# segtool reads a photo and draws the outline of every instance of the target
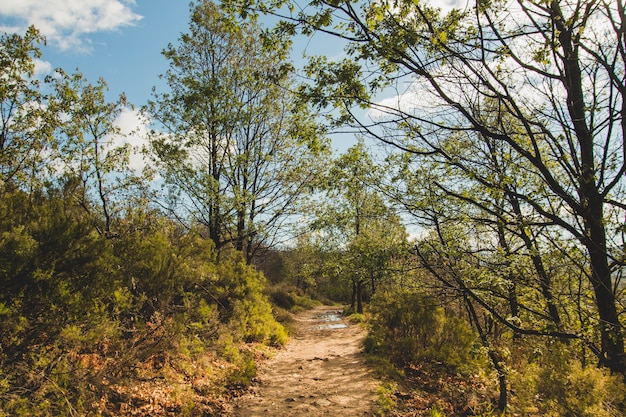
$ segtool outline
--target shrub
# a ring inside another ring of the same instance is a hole
[[[615,417],[623,415],[626,396],[626,386],[621,375],[612,375],[605,369],[589,366],[583,366],[566,344],[552,343],[544,348],[544,354],[510,371],[511,388],[515,395],[513,405],[514,411],[538,413],[550,417]]]
[[[477,344],[476,336],[467,323],[461,319],[447,313],[435,300],[417,292],[402,290],[378,291],[371,301],[371,316],[369,332],[365,342],[366,351],[386,356],[399,367],[420,361],[428,361],[441,362],[455,371],[471,370],[476,365],[475,348]]]
[[[276,306],[282,309],[295,313],[313,308],[323,303],[319,301],[311,298],[304,294],[302,290],[295,286],[283,283],[272,286],[272,287],[267,290],[267,293],[271,302]]]
[[[205,287],[217,301],[221,319],[227,326],[228,331],[234,336],[236,340],[251,342],[269,343],[282,346],[287,340],[287,334],[282,326],[275,320],[268,297],[264,294],[265,284],[265,279],[262,273],[247,265],[240,253],[233,252],[222,256],[217,266],[215,277],[212,281],[206,283]]]
[[[194,373],[195,364],[218,347],[220,335],[229,334],[233,340],[223,354],[233,361],[230,382],[236,385],[249,381],[255,372],[253,355],[239,352],[241,342],[283,344],[287,337],[284,329],[274,318],[271,304],[264,293],[265,281],[263,276],[245,263],[240,253],[225,253],[218,259],[212,243],[166,219],[128,212],[130,222],[135,215],[139,220],[111,239],[95,231],[93,214],[75,204],[76,198],[58,193],[28,196],[4,194],[0,203],[0,281],[3,285],[0,302],[0,416],[101,415],[108,405],[100,405],[101,401],[128,402],[132,385],[155,377],[173,381]],[[186,400],[181,405],[182,412],[198,406]]]
[[[272,303],[281,308],[287,310],[291,310],[296,304],[296,299],[294,295],[283,288],[273,288],[269,293],[270,299]]]
[[[389,381],[384,381],[379,385],[377,390],[378,392],[378,411],[379,415],[384,415],[387,413],[392,411],[397,405],[395,398],[395,394],[398,387],[396,383]]]

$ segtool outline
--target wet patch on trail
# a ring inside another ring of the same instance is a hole
[[[338,310],[336,311],[330,311],[314,316],[314,320],[322,322],[321,324],[316,324],[311,326],[312,329],[319,330],[326,330],[341,329],[349,327],[343,320],[341,316],[342,312]]]

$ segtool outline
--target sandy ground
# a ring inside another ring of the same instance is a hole
[[[257,382],[248,393],[237,399],[233,405],[234,415],[238,417],[265,416],[278,417],[305,416],[375,416],[378,383],[365,363],[361,345],[365,332],[360,326],[348,323],[339,316],[340,308],[324,306],[300,314],[296,318],[294,336],[284,349],[260,367]]]

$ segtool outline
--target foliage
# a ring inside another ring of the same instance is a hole
[[[112,240],[96,232],[87,213],[76,205],[72,188],[63,191],[51,190],[45,194],[31,195],[19,191],[5,195],[0,208],[2,213],[0,251],[2,259],[2,339],[2,409],[10,414],[55,415],[86,411],[117,384],[129,383],[139,371],[135,367],[168,355],[173,359],[159,359],[161,369],[165,366],[177,367],[213,351],[224,333],[232,338],[233,350],[241,342],[258,342],[279,345],[286,341],[286,333],[273,317],[270,304],[263,294],[264,282],[262,275],[248,267],[240,254],[225,255],[217,262],[212,244],[192,232],[184,232],[172,222],[159,219],[136,226]],[[249,359],[234,361],[242,372],[236,380],[248,380],[253,368]]]
[[[582,366],[580,362],[573,360],[573,347],[551,343],[543,348],[541,355],[524,355],[519,359],[527,361],[511,370],[511,379],[512,389],[517,393],[512,404],[513,409],[526,413],[550,416],[614,416],[621,415],[626,397],[626,386],[622,378],[595,366]]]
[[[111,414],[111,402],[150,404],[137,381],[161,381],[167,410],[181,415],[207,412],[206,399],[248,386],[256,371],[254,346],[285,344],[287,331],[274,319],[316,304],[310,295],[346,302],[358,313],[371,295],[366,348],[395,379],[381,389],[384,409],[402,405],[394,384],[402,378],[464,403],[463,412],[492,413],[494,401],[487,394],[474,401],[466,384],[498,379],[499,409],[522,415],[610,416],[623,414],[626,403],[622,275],[624,271],[624,70],[623,5],[619,2],[519,1],[517,9],[500,2],[476,2],[473,9],[443,12],[427,2],[365,2],[360,9],[346,2],[311,2],[307,8],[284,7],[285,0],[244,2],[245,7],[286,16],[272,32],[234,16],[240,2],[233,0],[219,6],[206,0],[191,4],[190,32],[164,50],[171,69],[164,75],[169,91],[156,94],[145,110],[162,132],[152,131],[149,154],[162,171],[169,201],[159,201],[169,217],[153,209],[128,169],[128,146],[107,147],[119,132],[115,122],[126,103],[123,95],[111,104],[105,100],[106,82],[89,85],[79,72],[70,76],[61,69],[43,83],[33,76],[42,38],[33,27],[24,34],[0,37],[0,268],[0,413],[41,416]],[[297,240],[297,248],[284,250],[284,281],[268,289],[264,275],[248,265],[259,246],[272,247],[295,212],[312,190],[325,192],[312,229]],[[390,151],[384,169],[378,167],[362,141],[326,167],[325,129],[317,125],[311,105],[337,107],[337,125],[345,124],[386,145]],[[287,52],[298,25],[303,33],[328,32],[346,41],[347,58],[339,62],[315,56],[306,70],[311,84],[296,86]],[[385,198],[389,197],[419,224],[421,233],[410,257],[403,221]],[[431,415],[443,415],[456,407],[436,400],[428,402]],[[398,106],[374,99],[379,92],[398,94]],[[354,107],[371,108],[366,122]]]
[[[384,415],[396,407],[396,403],[393,395],[397,389],[397,384],[391,382],[385,381],[380,384],[378,388],[378,412],[380,415]]]
[[[624,157],[624,50],[622,2],[564,1],[475,2],[464,9],[443,10],[431,2],[364,2],[359,8],[348,2],[310,2],[299,8],[292,1],[227,2],[235,9],[273,14],[283,19],[274,30],[307,35],[325,33],[344,41],[346,55],[337,62],[313,56],[307,69],[313,81],[301,91],[321,108],[339,106],[337,122],[385,145],[390,152],[386,192],[422,227],[423,237],[416,245],[417,262],[428,271],[442,296],[461,301],[499,377],[500,411],[506,410],[509,343],[537,336],[561,343],[566,341],[588,347],[578,358],[582,366],[588,364],[590,351],[601,365],[618,374],[625,374],[623,299],[624,240],[623,229],[626,161]],[[367,113],[356,111],[358,107],[370,109]]]
[[[432,408],[431,409],[429,415],[432,417],[444,417],[446,416],[445,413],[440,410],[439,407],[435,406]]]
[[[3,33],[0,37],[0,78],[2,82],[0,89],[0,194],[8,187],[14,186],[37,187],[48,177],[42,174],[51,167],[47,164],[47,155],[56,146],[53,132],[57,124],[57,109],[53,106],[47,106],[45,95],[42,91],[39,80],[35,76],[35,60],[41,56],[39,45],[45,41],[36,28],[30,26],[24,35]],[[39,175],[31,175],[34,171]]]
[[[272,288],[270,291],[270,298],[274,305],[275,305],[286,310],[290,310],[295,307],[296,303],[296,295],[295,293],[283,288]]]
[[[429,232],[438,233],[441,227],[454,223],[467,225],[467,230],[476,231],[468,256],[491,254],[479,276],[488,276],[495,264],[509,283],[507,298],[486,296],[463,282],[468,276],[457,270],[456,288],[494,313],[506,299],[510,312],[492,316],[507,327],[528,304],[517,304],[525,297],[541,300],[541,308],[533,312],[538,321],[523,321],[517,333],[539,333],[557,339],[585,337],[603,367],[626,375],[624,348],[623,293],[618,290],[624,267],[624,238],[623,231],[626,160],[624,156],[624,69],[626,65],[623,2],[569,1],[476,1],[462,9],[444,10],[432,2],[364,2],[358,8],[349,2],[310,1],[304,7],[288,0],[232,1],[227,2],[231,8],[249,14],[261,12],[280,16],[277,33],[328,34],[344,42],[346,54],[337,63],[321,57],[312,57],[307,71],[313,80],[302,92],[321,107],[338,107],[338,121],[387,146],[401,162],[391,174],[389,192]],[[570,269],[578,268],[570,281],[556,283],[561,277],[544,264],[554,253],[562,256]],[[454,245],[450,254],[442,247],[438,259],[456,258]],[[516,260],[525,257],[529,268],[516,272]],[[586,319],[564,323],[568,314]],[[355,108],[370,108],[365,115]],[[531,270],[531,286],[525,276]]]
[[[377,182],[380,174],[364,142],[360,141],[335,160],[327,175],[324,190],[324,204],[320,204],[312,228],[321,236],[317,244],[321,247],[320,251],[335,254],[326,258],[326,269],[330,269],[338,282],[333,284],[334,291],[339,292],[343,286],[345,292],[351,291],[350,304],[352,309],[359,313],[363,313],[363,301],[374,294],[377,287],[387,280],[392,280],[392,270],[402,264],[406,253],[406,230],[395,210],[384,202],[383,194],[377,189]]]
[[[348,315],[347,319],[350,323],[359,324],[366,323],[366,317],[364,314],[354,313],[349,315]]]
[[[282,254],[284,261],[284,281],[296,287],[305,294],[317,299],[323,299],[331,301],[349,300],[349,291],[343,283],[340,276],[341,269],[340,262],[340,254],[336,251],[330,250],[323,245],[323,237],[316,237],[314,232],[300,234],[295,247],[284,250]]]
[[[263,291],[265,282],[263,275],[248,266],[240,253],[234,253],[229,259],[219,260],[217,274],[219,278],[213,285],[213,295],[218,301],[219,306],[224,309],[232,332],[236,339],[251,342],[267,343],[278,346],[285,343],[287,336],[282,326],[275,322],[272,312],[272,308]]]
[[[107,236],[113,236],[117,233],[111,229],[114,218],[119,217],[123,203],[122,198],[130,192],[140,179],[131,174],[128,166],[131,147],[129,143],[117,144],[123,137],[121,130],[117,125],[118,118],[126,107],[133,107],[122,93],[115,102],[108,102],[105,97],[107,86],[104,79],[99,79],[95,85],[89,84],[80,72],[70,75],[58,68],[55,74],[46,78],[54,90],[54,95],[50,100],[67,121],[61,123],[56,134],[59,144],[57,159],[61,176],[68,182],[73,180],[82,191],[81,204],[87,212],[98,210],[97,214],[93,213],[95,225],[99,232]]]
[[[79,72],[71,75],[60,69],[42,82],[34,77],[35,59],[40,57],[38,44],[44,41],[33,27],[24,36],[3,34],[0,38],[0,70],[3,81],[0,92],[0,287],[0,414],[17,416],[122,415],[139,412],[148,415],[200,415],[219,409],[218,400],[229,388],[249,385],[256,371],[256,361],[263,345],[280,346],[288,336],[276,320],[265,292],[265,276],[248,265],[241,251],[223,249],[218,253],[212,240],[203,236],[205,229],[195,223],[186,227],[157,211],[148,200],[147,185],[129,170],[129,144],[114,146],[121,137],[117,119],[128,104],[122,94],[114,103],[106,100],[106,81],[89,84]],[[303,135],[309,124],[297,125]]]
[[[387,290],[376,292],[370,307],[372,317],[369,323],[370,328],[366,341],[366,350],[388,358],[398,366],[403,367],[423,361],[439,362],[453,370],[468,372],[475,370],[482,360],[476,349],[477,345],[477,337],[464,320],[445,310],[435,299],[419,292],[399,289]]]

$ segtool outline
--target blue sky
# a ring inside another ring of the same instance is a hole
[[[168,63],[161,53],[168,43],[177,44],[181,34],[188,31],[189,15],[189,0],[0,0],[0,32],[23,34],[29,25],[37,27],[46,38],[46,46],[42,47],[42,56],[36,65],[39,79],[50,73],[57,67],[73,74],[77,69],[94,85],[101,76],[109,84],[108,99],[113,101],[123,92],[135,108],[125,108],[118,121],[118,125],[127,136],[116,138],[115,143],[129,142],[139,149],[145,142],[146,127],[139,114],[139,110],[151,97],[152,87],[156,85],[159,92],[166,92],[165,87],[159,76],[167,71]],[[131,158],[131,166],[139,172],[145,164],[141,154],[137,151]]]
[[[189,9],[187,0],[141,0],[133,1],[111,0],[4,0],[0,5],[0,27],[3,31],[23,33],[25,27],[33,23],[47,39],[47,46],[43,48],[43,62],[39,64],[39,70],[44,73],[58,67],[72,73],[78,68],[93,84],[102,76],[108,83],[112,98],[125,91],[130,102],[138,106],[144,104],[149,97],[152,86],[159,82],[158,76],[166,71],[167,63],[160,52],[170,43],[176,43],[181,33],[187,30]]]
[[[158,76],[167,70],[168,64],[160,52],[170,43],[177,44],[181,33],[187,32],[189,17],[189,0],[1,0],[0,5],[0,31],[23,33],[28,25],[34,24],[47,39],[47,46],[43,48],[43,56],[39,68],[43,74],[59,67],[71,73],[77,68],[94,84],[101,76],[107,81],[112,97],[125,92],[130,102],[138,106],[143,105],[150,96],[151,87],[159,83]],[[303,51],[294,51],[293,58],[299,59]],[[313,43],[307,46],[310,53],[317,46]]]
[[[73,74],[77,69],[94,85],[100,77],[105,79],[109,87],[108,98],[113,102],[122,92],[135,107],[124,109],[117,124],[127,136],[117,138],[115,142],[129,142],[139,149],[144,143],[146,127],[139,117],[139,108],[145,104],[150,97],[153,86],[159,84],[159,75],[167,71],[168,63],[160,52],[170,43],[176,44],[180,34],[188,30],[189,2],[185,0],[0,0],[0,31],[10,33],[23,33],[30,24],[36,26],[46,38],[46,46],[41,48],[43,55],[37,63],[38,76],[42,78],[58,67]],[[131,158],[131,166],[139,172],[146,163],[137,151]]]

